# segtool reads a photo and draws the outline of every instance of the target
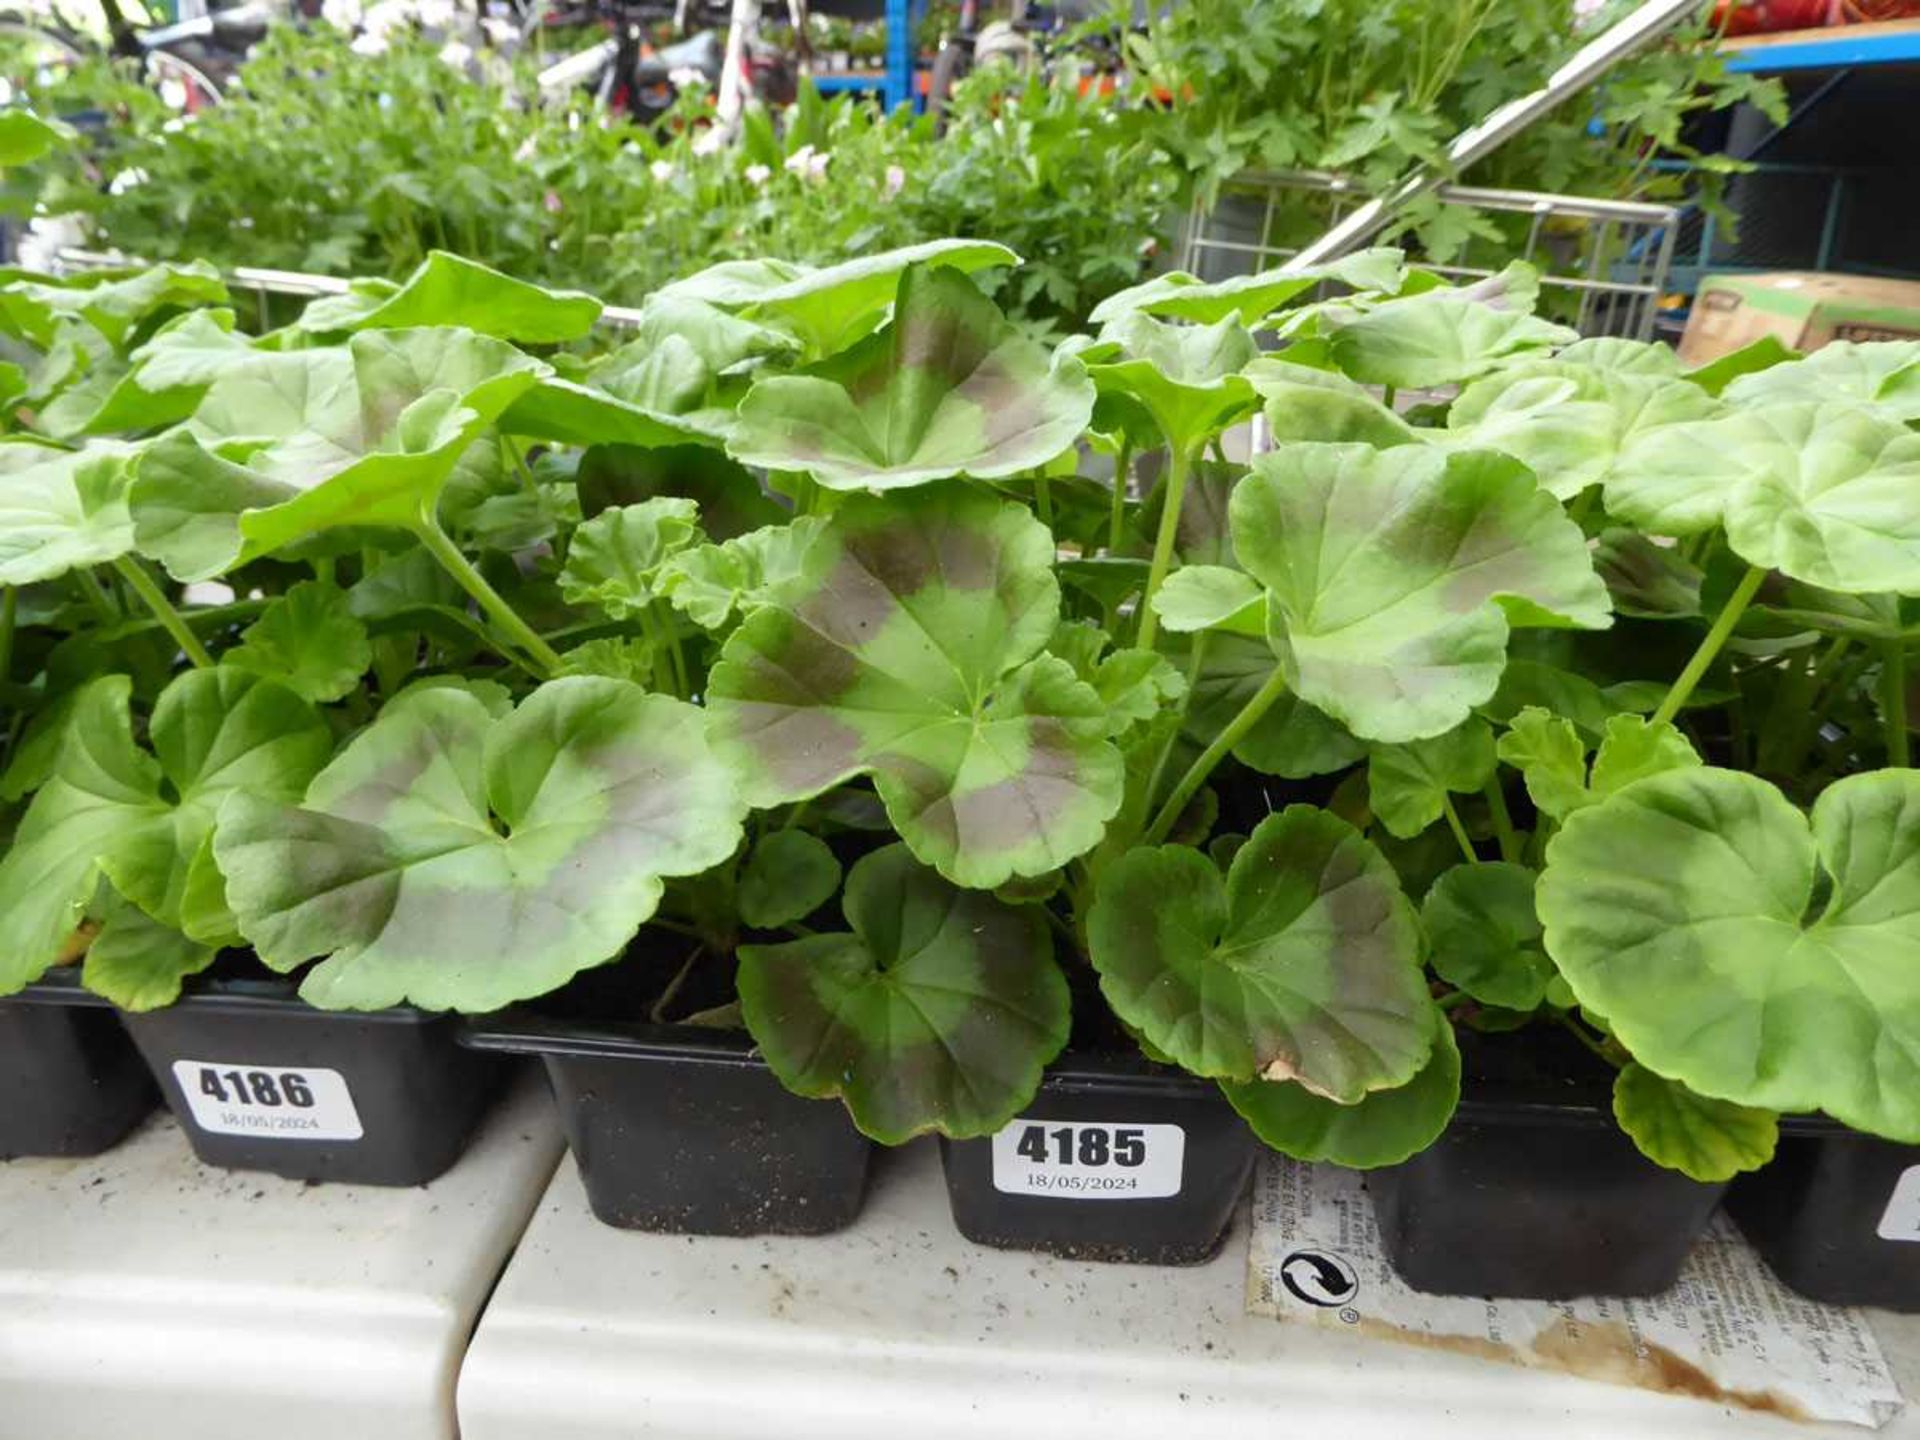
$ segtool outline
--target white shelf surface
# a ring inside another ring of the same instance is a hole
[[[172,1118],[156,1117],[114,1151],[86,1160],[23,1160],[0,1164],[0,1440],[344,1440],[452,1440],[454,1378],[474,1320],[553,1172],[562,1144],[544,1081],[528,1073],[484,1123],[464,1158],[430,1186],[397,1189],[304,1183],[201,1166]]]
[[[1275,1435],[1333,1435],[1339,1440],[1486,1440],[1490,1434],[1643,1440],[1778,1437],[1920,1440],[1920,1415],[1910,1409],[1883,1430],[1801,1424],[1712,1404],[1244,1314],[1246,1212],[1214,1262],[1186,1270],[1076,1263],[970,1245],[951,1228],[936,1150],[924,1142],[884,1159],[864,1216],[835,1237],[742,1239],[672,1237],[614,1230],[591,1218],[573,1163],[564,1160],[476,1332],[458,1386],[462,1440],[898,1440],[1042,1436],[1052,1440],[1236,1440]],[[1920,1318],[1874,1315],[1874,1327],[1905,1392],[1920,1396]]]

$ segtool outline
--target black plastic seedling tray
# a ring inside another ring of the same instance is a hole
[[[1168,1265],[1200,1264],[1218,1250],[1246,1188],[1259,1143],[1213,1084],[1132,1057],[1068,1053],[1050,1069],[1032,1106],[994,1138],[941,1142],[947,1186],[955,1224],[970,1241],[1002,1248],[1036,1250],[1072,1258]]]
[[[0,1001],[0,1157],[77,1157],[101,1153],[116,1144],[153,1108],[157,1097],[148,1069],[115,1015],[78,987],[76,976],[57,971],[19,994]]]
[[[458,1158],[503,1081],[507,1067],[497,1058],[464,1050],[453,1019],[407,1008],[367,1013],[326,1012],[300,1002],[291,982],[278,979],[202,978],[173,1006],[123,1018],[201,1161],[223,1168],[264,1171],[294,1179],[391,1186],[420,1185],[442,1174]]]
[[[1418,1290],[1443,1294],[1549,1299],[1594,1295],[1633,1296],[1659,1293],[1674,1284],[1691,1247],[1708,1223],[1726,1187],[1696,1182],[1645,1159],[1613,1120],[1609,1072],[1568,1037],[1532,1029],[1506,1036],[1461,1036],[1466,1075],[1460,1107],[1440,1141],[1402,1165],[1368,1173],[1367,1181],[1385,1248],[1401,1278]]]
[[[1774,1159],[1760,1171],[1736,1179],[1727,1196],[1727,1210],[1776,1275],[1791,1288],[1813,1299],[1837,1305],[1866,1305],[1920,1314],[1920,1148],[1860,1134],[1823,1118],[1787,1117],[1781,1121],[1781,1135]]]
[[[821,1234],[844,1228],[856,1218],[863,1202],[873,1144],[855,1129],[840,1103],[796,1097],[782,1086],[743,1032],[684,1025],[593,1023],[512,1010],[471,1024],[464,1043],[479,1050],[537,1055],[544,1061],[592,1211],[603,1223],[622,1228],[698,1235]]]

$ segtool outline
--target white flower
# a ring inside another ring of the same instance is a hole
[[[150,177],[144,169],[133,167],[120,172],[111,179],[108,188],[110,195],[120,195],[137,186],[146,183]]]
[[[323,0],[321,13],[324,20],[338,30],[351,32],[359,25],[363,12],[360,0]]]
[[[163,133],[170,134],[178,133],[187,127],[188,121],[187,116],[174,116],[163,123],[161,128]]]
[[[746,167],[744,174],[748,182],[756,187],[763,186],[773,173],[765,164],[754,163]]]
[[[533,136],[529,135],[514,152],[514,159],[516,163],[523,163],[530,159],[535,153],[535,140]]]
[[[903,167],[896,164],[890,164],[887,168],[885,174],[885,193],[890,198],[898,195],[904,186],[906,177]]]
[[[453,0],[419,0],[416,11],[419,22],[423,27],[444,29],[452,25],[456,18],[456,7]]]
[[[823,180],[829,163],[832,158],[830,154],[824,152],[815,154],[809,157],[807,172],[807,178],[811,181],[817,182]]]
[[[805,173],[810,166],[815,148],[810,144],[806,144],[783,161],[783,169],[797,175]]]
[[[677,169],[671,162],[663,159],[655,159],[649,166],[650,173],[655,183],[664,184],[672,180],[677,174]]]
[[[388,42],[384,34],[370,31],[355,38],[350,47],[353,53],[368,57],[378,56],[388,50]]]
[[[449,39],[439,52],[440,60],[453,68],[464,70],[475,54],[470,46],[456,39]]]

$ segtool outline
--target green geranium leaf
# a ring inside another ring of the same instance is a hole
[[[1583,675],[1538,660],[1511,658],[1493,698],[1479,709],[1488,719],[1509,724],[1521,710],[1531,707],[1543,708],[1572,722],[1585,738],[1597,744],[1609,719],[1625,710],[1654,710],[1667,688],[1658,682],[1625,682],[1625,686],[1604,689]],[[1633,688],[1651,684],[1652,695],[1642,705]]]
[[[659,569],[668,558],[699,541],[698,506],[691,500],[663,497],[603,511],[575,529],[559,579],[562,596],[571,604],[595,606],[617,620],[639,613],[659,597]]]
[[[1670,723],[1653,724],[1639,714],[1617,714],[1607,718],[1589,776],[1586,765],[1586,745],[1570,721],[1532,706],[1516,715],[1498,745],[1499,758],[1521,770],[1531,798],[1543,813],[1559,819],[1646,776],[1701,764],[1689,741]]]
[[[1587,803],[1591,797],[1587,787],[1587,746],[1571,721],[1531,705],[1514,716],[1509,730],[1498,739],[1497,758],[1521,771],[1530,798],[1542,814],[1558,819]]]
[[[1699,568],[1686,561],[1675,547],[1660,544],[1636,531],[1615,528],[1602,531],[1594,555],[1596,569],[1607,585],[1617,613],[1631,617],[1657,619],[1693,618],[1701,613],[1700,600],[1703,576]]]
[[[1415,837],[1441,818],[1448,794],[1479,791],[1493,775],[1496,762],[1492,731],[1485,721],[1474,718],[1444,735],[1400,745],[1377,745],[1370,748],[1368,767],[1370,809],[1390,833],[1402,839]]]
[[[831,898],[840,887],[841,865],[825,842],[803,831],[784,829],[768,834],[753,847],[741,872],[738,887],[739,916],[749,926],[768,930],[805,918]]]
[[[795,574],[729,636],[707,687],[719,751],[733,764],[751,804],[769,806],[808,798],[858,774],[869,774],[897,830],[915,854],[958,884],[991,889],[1015,875],[1042,874],[1093,847],[1120,803],[1120,755],[1107,739],[1107,706],[1065,661],[1042,653],[1060,619],[1052,536],[1023,508],[953,485],[918,491],[907,504],[866,498],[849,501],[809,545]]]
[[[909,269],[950,270],[962,276],[982,269],[1017,265],[1020,257],[1005,247],[990,241],[942,239],[900,248],[819,269],[779,261],[763,260],[724,263],[663,288],[658,297],[705,301],[781,328],[798,337],[811,357],[824,357],[851,346],[879,325]]]
[[[1687,378],[1712,395],[1721,396],[1732,383],[1741,378],[1799,358],[1799,354],[1770,333],[1741,348],[1686,372]]]
[[[1091,675],[1091,682],[1107,711],[1107,734],[1117,738],[1142,723],[1151,721],[1180,700],[1186,692],[1186,679],[1162,655],[1130,648],[1115,653],[1102,660]]]
[[[702,711],[610,678],[569,677],[545,683],[510,713],[497,716],[475,693],[450,686],[416,689],[394,700],[314,780],[299,807],[240,793],[221,812],[214,847],[240,929],[268,965],[284,972],[323,956],[301,984],[302,997],[325,1009],[380,1009],[406,1002],[432,1009],[485,1011],[551,991],[579,971],[616,958],[659,903],[665,877],[696,874],[728,858],[740,842],[744,812],[725,771],[708,751]]]
[[[313,300],[296,323],[296,328],[313,333],[459,325],[479,334],[521,343],[544,344],[580,339],[590,331],[603,309],[600,301],[578,291],[548,289],[509,277],[480,263],[441,251],[432,251],[403,284],[386,294],[351,293]]]
[[[1327,264],[1296,269],[1282,267],[1208,284],[1183,271],[1173,271],[1112,295],[1095,307],[1089,318],[1098,325],[1135,311],[1208,325],[1230,317],[1243,325],[1252,325],[1331,279],[1357,290],[1396,293],[1406,281],[1405,255],[1397,249],[1378,247],[1343,256]]]
[[[1549,951],[1583,1006],[1605,1016],[1613,1033],[1643,1065],[1707,1097],[1774,1111],[1823,1110],[1856,1129],[1910,1143],[1920,1140],[1920,830],[1910,820],[1920,806],[1920,771],[1888,770],[1841,779],[1820,794],[1809,823],[1773,786],[1748,774],[1691,766],[1648,777],[1571,816],[1550,845],[1537,900]]]
[[[861,1132],[890,1145],[930,1131],[958,1139],[993,1134],[1031,1102],[1046,1064],[1059,1052],[1068,1037],[1071,997],[1053,957],[1046,926],[1034,906],[1010,906],[983,892],[956,889],[895,845],[863,857],[849,875],[843,906],[853,933],[817,935],[779,946],[742,946],[738,981],[743,1017],[768,1063],[788,1089],[812,1097],[842,1097]]]
[[[1328,812],[1298,804],[1263,820],[1235,856],[1225,881],[1207,856],[1179,846],[1132,850],[1103,873],[1087,925],[1090,953],[1107,1000],[1122,1021],[1193,1074],[1233,1080],[1288,1080],[1344,1105],[1409,1082],[1427,1061],[1433,1044],[1432,1006],[1419,962],[1418,925],[1390,865],[1355,829]]]
[[[1149,414],[1161,435],[1176,452],[1195,454],[1206,440],[1258,408],[1259,396],[1241,372],[1258,354],[1253,339],[1243,326],[1231,317],[1206,327],[1169,324],[1133,311],[1106,325],[1099,343],[1086,352],[1087,371],[1101,391],[1133,401]]]
[[[1608,511],[1654,534],[1687,535],[1724,525],[1730,546],[1741,558],[1814,585],[1847,593],[1920,592],[1920,518],[1905,501],[1920,476],[1920,434],[1855,407],[1830,404],[1784,404],[1712,421],[1667,428],[1630,451],[1631,467],[1607,486]]]
[[[1350,393],[1321,386],[1267,384],[1258,387],[1266,401],[1265,414],[1272,440],[1277,447],[1301,441],[1366,444],[1383,449],[1424,442],[1431,435],[1407,424],[1394,410],[1363,392]]]
[[[223,662],[278,681],[312,702],[337,701],[355,690],[372,661],[371,645],[365,625],[353,612],[346,591],[316,580],[298,583],[270,603],[259,619],[243,632],[241,643],[226,655]]]
[[[1734,404],[1755,409],[1796,402],[1847,402],[1867,409],[1888,420],[1903,424],[1920,419],[1920,341],[1864,343],[1835,341],[1806,357],[1779,364],[1733,379],[1723,393]]]
[[[909,487],[952,476],[1003,477],[1041,466],[1072,445],[1091,418],[1094,390],[1075,360],[1052,366],[1046,351],[1026,338],[962,275],[949,268],[904,271],[890,327],[806,373],[758,381],[742,401],[728,448],[738,461],[778,470],[803,470],[828,488],[878,490]]]
[[[19,585],[53,579],[72,571],[108,562],[128,553],[134,548],[134,527],[126,499],[131,447],[111,441],[94,441],[82,449],[69,451],[26,440],[0,441],[0,584]]]
[[[1403,742],[1442,734],[1460,724],[1499,685],[1510,625],[1603,628],[1612,623],[1605,589],[1592,567],[1583,533],[1523,467],[1506,458],[1475,452],[1446,457],[1423,450],[1301,444],[1260,456],[1231,499],[1234,546],[1246,570],[1269,589],[1268,637],[1296,693],[1370,741]]]
[[[1542,928],[1535,914],[1535,872],[1519,864],[1492,862],[1457,866],[1443,873],[1422,899],[1421,918],[1428,937],[1433,968],[1443,979],[1482,1003],[1516,1011],[1533,1011],[1543,1003],[1556,972],[1541,945]]]
[[[51,348],[60,319],[72,318],[84,321],[119,350],[140,323],[165,309],[222,304],[228,299],[227,289],[212,266],[197,260],[187,265],[163,263],[121,278],[89,278],[86,284],[70,285],[19,280],[5,287],[6,326],[41,349]]]
[[[1237,743],[1232,753],[1241,763],[1266,774],[1295,779],[1337,772],[1366,757],[1368,747],[1344,726],[1291,693],[1274,704]],[[1277,663],[1270,648],[1264,642],[1216,632],[1207,638],[1207,648],[1186,716],[1186,731],[1198,744],[1209,744],[1271,677]]]
[[[130,353],[134,378],[142,390],[151,393],[201,390],[229,369],[259,354],[246,336],[234,333],[235,315],[230,309],[195,309],[162,326],[152,337]]]
[[[1553,359],[1562,366],[1580,366],[1613,374],[1665,378],[1682,376],[1683,369],[1675,351],[1667,344],[1614,337],[1592,337],[1579,340],[1558,352]]]
[[[586,641],[564,652],[557,675],[600,676],[622,680],[646,687],[653,685],[656,648],[643,637],[603,637]]]
[[[1631,448],[1669,426],[1706,419],[1718,413],[1721,407],[1699,387],[1680,379],[1614,371],[1556,361],[1520,366],[1469,385],[1448,410],[1448,443],[1506,453],[1526,464],[1554,496],[1569,500],[1591,485],[1609,483]]]
[[[152,755],[135,745],[129,708],[130,680],[112,675],[90,682],[76,697],[55,766],[29,807],[0,870],[0,900],[12,920],[11,942],[0,964],[0,991],[10,992],[33,980],[53,962],[94,899],[99,877],[161,924],[179,929],[194,861],[224,800],[235,792],[267,797],[297,794],[332,751],[332,732],[311,706],[288,689],[223,666],[187,672],[163,690],[151,720]]]
[[[662,563],[653,585],[677,609],[707,631],[720,632],[737,614],[745,614],[765,602],[779,587],[799,574],[805,555],[827,524],[823,517],[803,516],[788,524],[766,526],[717,544],[703,544],[676,551]]]
[[[1154,598],[1153,607],[1167,631],[1177,633],[1221,629],[1258,638],[1265,635],[1265,591],[1256,581],[1239,571],[1216,565],[1187,565],[1169,575]]]
[[[353,336],[346,349],[262,356],[215,381],[190,426],[148,447],[127,495],[140,547],[180,580],[208,579],[248,560],[338,526],[388,526],[412,530],[436,511],[442,491],[466,451],[512,402],[547,372],[547,367],[501,342],[458,329],[369,331]]]
[[[1620,1126],[1650,1160],[1705,1183],[1723,1183],[1739,1173],[1759,1169],[1773,1158],[1778,1136],[1777,1114],[1700,1096],[1679,1083],[1662,1078],[1638,1064],[1628,1064],[1617,1074],[1613,1089],[1613,1111]]]
[[[1461,1084],[1461,1059],[1450,1023],[1435,1014],[1433,1048],[1426,1063],[1408,1084],[1370,1093],[1353,1105],[1341,1105],[1289,1082],[1223,1082],[1220,1089],[1264,1144],[1301,1161],[1330,1163],[1361,1170],[1397,1164],[1427,1148],[1443,1133],[1458,1104]]]
[[[1407,388],[1430,388],[1467,381],[1487,373],[1519,354],[1575,341],[1577,333],[1530,314],[1538,279],[1524,262],[1517,262],[1491,281],[1459,290],[1441,288],[1379,304],[1336,328],[1330,338],[1332,359],[1348,376],[1361,382]]]
[[[218,948],[193,941],[174,927],[158,922],[130,903],[115,896],[99,931],[88,944],[81,981],[89,991],[107,998],[123,1010],[136,1013],[164,1007],[178,999],[185,979],[206,969],[216,957]]]

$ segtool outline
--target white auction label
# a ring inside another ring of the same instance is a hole
[[[200,1129],[211,1133],[291,1140],[358,1140],[364,1133],[349,1088],[339,1072],[326,1068],[269,1066],[178,1059],[172,1066],[174,1077]]]
[[[1913,1166],[1903,1171],[1895,1186],[1877,1229],[1878,1238],[1891,1241],[1920,1242],[1920,1166]]]
[[[1169,1124],[1094,1123],[1021,1118],[991,1137],[994,1187],[1002,1193],[1052,1198],[1117,1200],[1161,1198],[1177,1195],[1182,1187],[1185,1139],[1183,1128]]]

